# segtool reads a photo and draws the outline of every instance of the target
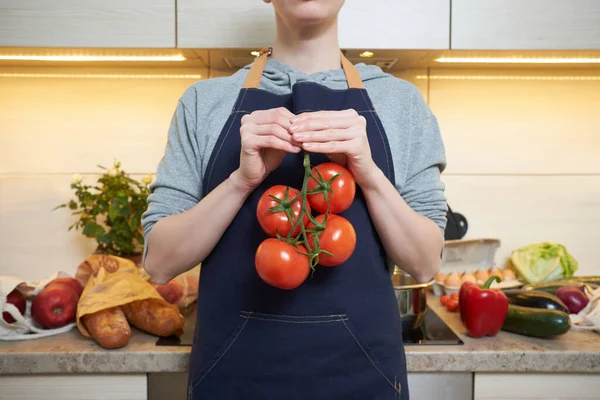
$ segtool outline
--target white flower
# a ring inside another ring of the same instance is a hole
[[[71,184],[74,185],[78,184],[82,182],[82,176],[79,174],[73,174],[71,178]]]
[[[118,168],[112,168],[108,171],[108,175],[112,177],[116,177],[119,173],[117,169]]]
[[[119,168],[121,165],[121,161],[119,160],[115,160],[114,165],[115,168]]]
[[[141,179],[143,183],[148,185],[149,184],[152,182],[152,177],[149,173],[144,176],[143,175],[142,179]]]

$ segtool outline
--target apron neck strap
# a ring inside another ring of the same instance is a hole
[[[272,48],[270,47],[261,50],[260,55],[253,63],[248,74],[243,87],[246,88],[257,88],[259,87],[264,68],[268,59],[272,53]],[[347,82],[349,88],[363,88],[362,80],[358,72],[352,63],[340,52],[342,67],[346,76]]]

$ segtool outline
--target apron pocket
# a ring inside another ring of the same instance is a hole
[[[395,378],[391,378],[384,372],[393,370],[382,365],[373,355],[346,314],[311,316],[294,316],[244,312],[240,314],[240,322],[215,356],[193,374],[194,378],[189,387],[189,398],[208,398],[233,398],[241,393],[253,394],[250,398],[309,398],[318,394],[319,398],[347,398],[351,399],[380,398],[395,399],[400,390]]]

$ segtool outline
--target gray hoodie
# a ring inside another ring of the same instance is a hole
[[[249,65],[228,77],[214,78],[200,81],[189,87],[179,100],[170,126],[164,155],[157,168],[157,179],[152,183],[147,209],[142,218],[146,239],[153,225],[160,219],[169,215],[183,212],[197,204],[202,198],[202,181],[211,153],[221,131],[232,109],[249,70]],[[446,224],[446,201],[440,175],[446,165],[445,150],[436,119],[415,86],[403,80],[383,72],[379,67],[359,64],[356,67],[386,131],[393,159],[395,176],[395,186],[408,205],[417,212],[431,219],[443,230]],[[342,69],[319,72],[308,75],[273,59],[269,59],[264,70],[260,88],[278,94],[289,94],[294,83],[305,81],[315,82],[333,89],[347,89],[346,77]]]

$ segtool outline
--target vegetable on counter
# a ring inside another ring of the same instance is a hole
[[[582,289],[575,287],[564,286],[559,288],[556,292],[556,296],[566,304],[568,308],[568,311],[572,314],[577,314],[589,303],[589,299]]]
[[[543,242],[529,245],[518,249],[512,252],[511,257],[511,261],[513,265],[524,280],[529,283],[536,283],[571,277],[578,268],[578,263],[566,249],[563,245],[554,243]]]
[[[459,294],[457,293],[453,293],[450,295],[444,295],[440,297],[440,303],[444,306],[445,306],[448,311],[451,312],[457,311],[459,307]]]
[[[590,292],[600,287],[600,285],[589,282],[579,280],[579,278],[573,277],[569,279],[564,279],[540,283],[536,284],[532,284],[526,285],[521,288],[524,290],[528,290],[543,291],[551,294],[555,294],[557,290],[561,287],[566,286],[579,288],[583,287],[588,288]]]
[[[491,276],[481,288],[471,282],[466,282],[462,284],[459,292],[459,303],[461,319],[470,337],[479,338],[486,336],[495,336],[500,330],[506,317],[509,304],[507,296],[501,291],[497,289],[488,289],[493,281],[500,281],[500,278],[496,276]]]
[[[552,338],[566,333],[570,329],[571,325],[569,316],[566,312],[550,309],[542,309],[510,304],[508,310],[506,317],[502,326],[502,330],[505,331],[523,335],[541,338]]]
[[[517,305],[527,307],[543,309],[551,309],[569,313],[569,308],[557,297],[549,293],[541,291],[525,291],[516,289],[518,290],[504,291],[508,298],[509,304]]]

